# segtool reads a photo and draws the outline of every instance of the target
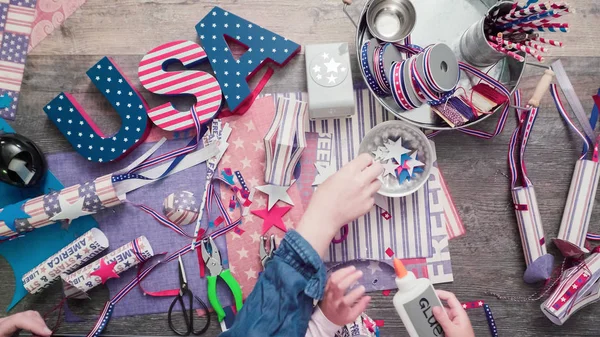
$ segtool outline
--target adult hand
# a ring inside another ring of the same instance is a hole
[[[437,307],[432,308],[434,316],[444,330],[445,336],[450,337],[474,337],[475,335],[469,318],[466,312],[456,297],[453,293],[441,290],[437,290],[436,292],[439,298],[447,304],[447,308]]]
[[[365,286],[359,286],[346,294],[347,289],[362,277],[362,271],[357,271],[354,266],[349,266],[338,270],[331,275],[327,283],[325,290],[325,294],[323,299],[319,306],[327,319],[336,325],[341,326],[354,322],[366,309],[371,299],[371,296],[365,296]]]
[[[41,316],[37,311],[25,311],[0,319],[0,337],[8,337],[21,330],[25,330],[30,332],[35,335],[47,337],[52,335],[52,331],[47,327],[45,322]]]
[[[309,205],[296,229],[315,249],[322,257],[332,239],[342,226],[367,213],[374,206],[374,195],[381,186],[381,181],[377,178],[383,173],[383,168],[380,163],[374,162],[372,157],[368,154],[362,154],[344,166],[337,172],[320,185],[311,198]]]

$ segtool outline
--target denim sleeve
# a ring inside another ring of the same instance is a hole
[[[322,300],[326,279],[326,269],[320,257],[308,242],[297,232],[290,229],[287,233],[259,278],[257,283],[238,314],[232,328],[222,333],[220,337],[241,336],[269,336],[304,337],[313,311],[313,300]]]

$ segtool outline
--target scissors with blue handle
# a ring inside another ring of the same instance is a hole
[[[178,255],[180,288],[179,293],[170,306],[168,313],[168,323],[171,330],[176,334],[180,336],[188,336],[191,334],[198,336],[206,332],[210,324],[210,317],[207,305],[198,297],[194,295],[188,287],[187,278],[181,257]],[[193,307],[193,299],[195,299],[206,312],[207,319],[205,325],[201,330],[197,331],[194,330],[194,321],[195,311]],[[182,311],[185,324],[185,330],[178,330],[175,326],[172,315],[174,308],[177,303],[179,303]],[[187,307],[185,301],[187,300],[188,302]]]

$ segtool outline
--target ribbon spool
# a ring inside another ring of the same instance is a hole
[[[375,49],[377,45],[377,40],[373,39],[365,42],[361,48],[360,61],[360,67],[363,74],[366,79],[369,86],[378,96],[383,97],[387,96],[389,94],[386,94],[377,81],[373,72],[372,73],[373,65],[373,60],[372,56]],[[368,56],[371,55],[371,57]]]

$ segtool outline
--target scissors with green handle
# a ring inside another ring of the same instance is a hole
[[[229,269],[224,269],[221,262],[221,257],[218,249],[211,236],[207,239],[204,239],[201,246],[203,259],[209,272],[207,276],[207,290],[209,302],[217,314],[219,322],[223,321],[226,315],[218,299],[216,286],[218,277],[222,278],[230,289],[234,297],[235,305],[237,311],[241,310],[243,304],[242,299],[242,291],[238,282],[231,273]]]

